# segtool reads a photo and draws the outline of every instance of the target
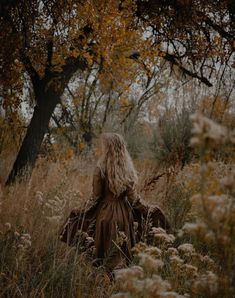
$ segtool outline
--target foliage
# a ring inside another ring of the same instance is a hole
[[[197,215],[192,222],[186,222],[175,237],[171,234],[167,234],[162,228],[152,228],[153,240],[153,247],[139,242],[133,250],[136,255],[136,264],[129,268],[118,270],[116,276],[120,292],[111,296],[114,297],[233,297],[235,293],[234,282],[234,272],[233,268],[235,258],[234,241],[235,237],[233,228],[235,219],[234,198],[234,164],[226,168],[226,175],[221,179],[218,175],[214,176],[210,172],[218,169],[212,167],[209,155],[210,150],[216,146],[226,143],[234,145],[234,131],[230,131],[199,114],[194,114],[192,118],[193,124],[193,134],[192,143],[201,149],[201,161],[198,180],[192,179],[193,186],[198,182],[199,192],[191,196],[192,208],[197,211]],[[196,191],[197,187],[193,187],[192,191]]]
[[[234,132],[200,115],[194,115],[193,120],[193,135],[192,142],[201,154],[201,162],[192,163],[174,173],[169,172],[168,178],[152,186],[152,197],[159,202],[159,188],[163,188],[166,192],[161,202],[171,221],[174,234],[167,234],[163,229],[152,229],[150,246],[140,243],[133,249],[135,256],[134,263],[131,267],[116,271],[116,281],[111,284],[108,276],[101,269],[96,269],[92,266],[89,254],[81,255],[78,250],[67,248],[57,237],[59,228],[70,210],[82,204],[89,196],[93,166],[88,166],[87,160],[67,159],[55,162],[39,159],[30,182],[19,184],[3,189],[1,196],[0,244],[2,253],[1,264],[1,288],[6,297],[16,297],[20,294],[31,297],[39,295],[74,297],[74,295],[92,297],[106,297],[174,297],[232,297],[234,293],[234,276],[233,265],[235,252],[234,251],[234,187],[233,163],[229,164],[215,161],[210,153],[211,149],[221,144],[234,144]],[[156,170],[151,160],[147,161],[139,160],[136,165],[143,183],[148,180],[150,172]],[[144,199],[151,199],[147,192]],[[18,201],[11,202],[16,196]]]
[[[137,2],[137,15],[148,27],[154,41],[154,45],[158,44],[165,43],[166,47],[164,49],[160,48],[160,52],[166,61],[172,65],[172,71],[180,78],[180,73],[186,75],[190,75],[190,70],[192,77],[197,78],[208,86],[210,86],[209,76],[205,74],[216,72],[218,69],[213,68],[219,60],[223,65],[225,61],[230,61],[234,53],[234,24],[235,6],[228,0],[216,2],[212,0],[208,1],[165,1],[146,0]],[[225,71],[218,79],[222,81],[226,84]]]
[[[154,156],[162,162],[166,163],[166,165],[173,165],[177,164],[177,163],[183,167],[186,164],[192,159],[193,153],[190,146],[191,128],[192,126],[190,118],[193,108],[184,107],[179,111],[175,111],[172,109],[168,110],[160,117],[158,122],[154,130],[153,140],[151,146]]]
[[[33,166],[39,151],[39,156],[30,180],[0,189],[0,288],[2,297],[59,297],[98,297],[138,297],[233,297],[235,280],[234,271],[235,254],[234,215],[234,107],[232,101],[234,91],[234,25],[235,7],[231,0],[213,1],[108,0],[69,1],[3,0],[0,4],[1,43],[0,112],[0,126],[1,182],[6,180],[11,163],[25,135],[26,141],[31,132],[31,140],[22,152],[26,160],[20,162],[24,167],[33,151],[36,157],[30,162]],[[139,158],[136,163],[140,178],[140,185],[148,181],[152,191],[142,193],[145,199],[162,204],[171,222],[173,235],[159,229],[152,229],[152,246],[140,243],[134,248],[135,258],[133,266],[116,272],[116,282],[112,283],[103,270],[93,268],[89,255],[80,254],[79,250],[68,248],[57,239],[59,228],[71,209],[81,205],[89,196],[94,157],[90,149],[91,139],[102,131],[120,131],[125,137],[132,155]],[[198,109],[210,118],[197,114],[190,118],[191,108],[186,107],[168,110],[162,115],[158,104],[172,95],[178,87],[184,93],[183,85],[191,97],[200,97],[189,81],[193,78],[207,86],[215,85],[211,92],[205,91],[202,99],[198,104]],[[145,160],[151,156],[148,144],[153,135],[152,150],[156,160]],[[41,114],[36,124],[32,121],[40,108]],[[29,116],[28,107],[34,112],[28,129]],[[190,133],[193,124],[193,139]],[[47,113],[47,120],[41,121]],[[44,137],[44,145],[39,150]],[[41,135],[38,141],[38,129]]]
[[[84,170],[79,174],[74,170],[75,164],[71,161],[55,163],[51,161],[47,161],[51,166],[45,168],[45,158],[37,166],[32,176],[31,183],[27,185],[27,192],[24,184],[17,184],[1,193],[0,204],[1,219],[0,224],[0,247],[1,251],[0,270],[0,277],[1,297],[36,297],[41,296],[58,297],[71,297],[78,296],[97,297],[97,290],[101,297],[108,297],[113,285],[108,284],[109,278],[101,269],[95,269],[92,265],[89,256],[80,255],[79,250],[68,247],[59,240],[58,235],[61,226],[70,210],[82,204],[89,195],[87,192],[88,186],[91,182],[90,175],[91,169]],[[78,166],[84,169],[85,161],[81,160]],[[17,200],[13,205],[12,203],[17,195]],[[69,179],[65,177],[69,174]],[[44,179],[44,183],[40,182]]]
[[[117,106],[116,98],[118,98],[119,109],[123,123],[135,109],[136,116],[143,104],[157,92],[151,82],[155,74],[155,66],[164,60],[170,63],[172,72],[180,80],[180,73],[197,79],[208,86],[212,86],[212,74],[220,76],[220,85],[225,81],[223,75],[234,71],[230,67],[234,49],[233,30],[234,8],[228,0],[218,3],[198,1],[170,1],[162,2],[148,1],[148,5],[143,1],[126,0],[121,2],[116,0],[104,1],[36,1],[17,1],[3,2],[0,22],[5,34],[1,35],[1,43],[5,45],[1,49],[2,62],[1,94],[5,108],[14,106],[16,110],[21,110],[21,102],[25,99],[31,107],[36,106],[30,124],[8,180],[9,184],[26,169],[30,169],[34,164],[53,112],[73,79],[77,77],[78,71],[88,70],[83,86],[77,91],[75,110],[79,112],[73,121],[79,123],[78,127],[72,125],[70,129],[81,129],[80,137],[91,133],[96,115],[95,111],[103,110],[101,128],[102,130],[112,106]],[[145,84],[144,92],[135,105],[132,98],[126,94],[119,95],[131,87],[136,88],[135,84],[142,74],[146,75],[141,84]],[[80,143],[67,132],[66,138],[76,151]],[[99,106],[100,93],[104,94],[103,105]],[[97,82],[99,87],[99,95],[93,93]],[[219,63],[220,67],[218,73],[215,65]],[[114,95],[111,90],[119,94]],[[189,14],[191,18],[184,17]],[[56,125],[61,125],[58,120]]]
[[[193,218],[193,214],[190,212],[192,207],[190,202],[191,190],[186,188],[184,184],[182,183],[175,183],[170,187],[169,187],[166,198],[164,202],[164,204],[166,207],[167,213],[169,220],[171,223],[171,227],[173,231],[176,231],[182,227],[185,222],[190,220]]]

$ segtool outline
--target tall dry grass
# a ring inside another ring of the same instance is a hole
[[[235,215],[234,210],[234,159],[223,161],[214,160],[212,153],[216,146],[234,144],[234,134],[200,117],[195,119],[194,136],[193,142],[201,156],[201,160],[190,164],[182,169],[178,167],[164,168],[158,162],[150,160],[136,160],[135,164],[139,174],[139,190],[143,198],[151,203],[156,203],[164,209],[172,225],[172,234],[168,234],[162,229],[152,229],[152,246],[140,243],[133,249],[135,256],[133,263],[130,267],[116,272],[116,281],[112,282],[102,268],[93,267],[90,255],[82,253],[78,249],[67,246],[58,239],[59,229],[71,210],[80,206],[91,196],[92,175],[95,164],[94,158],[73,158],[54,161],[44,158],[39,159],[30,180],[24,183],[17,183],[10,187],[2,189],[0,200],[0,283],[0,297],[111,297],[176,297],[233,297],[234,293],[235,238],[234,231]],[[212,133],[214,128],[221,133]]]
[[[107,284],[108,277],[102,271],[93,268],[89,259],[83,255],[79,254],[78,250],[68,247],[59,240],[58,235],[60,227],[69,213],[71,209],[78,207],[90,196],[91,191],[92,165],[87,164],[85,160],[61,162],[50,162],[46,160],[40,160],[37,165],[29,182],[14,185],[2,190],[0,205],[0,248],[1,252],[0,267],[0,297],[97,297],[98,290],[100,297],[108,297],[113,285]]]
[[[135,257],[134,263],[130,268],[118,270],[116,274],[118,289],[112,298],[147,297],[145,298],[158,297],[176,298],[189,297],[197,298],[212,297],[230,298],[235,297],[235,228],[235,157],[234,153],[235,137],[235,131],[230,131],[226,128],[200,115],[194,115],[192,119],[194,123],[193,131],[194,135],[190,143],[200,151],[200,161],[190,165],[178,174],[175,178],[175,182],[169,200],[174,202],[178,199],[179,204],[172,208],[174,218],[180,213],[178,228],[176,225],[174,234],[167,234],[162,228],[152,228],[152,246],[141,243],[137,244],[133,250]],[[214,160],[214,150],[219,146],[226,146],[230,153],[230,159],[225,162]],[[191,196],[189,202],[191,206],[185,214],[181,205],[184,200],[184,195],[190,190]],[[176,190],[181,186],[181,192]]]

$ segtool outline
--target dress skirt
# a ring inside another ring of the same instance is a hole
[[[126,197],[114,198],[102,201],[97,211],[96,223],[95,232],[95,243],[97,258],[105,259],[110,264],[115,267],[124,262],[128,263],[131,258],[131,248],[135,245],[134,225],[134,221],[133,217],[132,208]]]

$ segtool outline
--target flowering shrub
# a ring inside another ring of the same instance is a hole
[[[190,139],[191,133],[192,123],[189,117],[192,111],[196,109],[192,106],[183,106],[179,112],[176,108],[167,109],[164,114],[160,117],[157,125],[153,129],[153,138],[151,146],[154,155],[156,159],[167,165],[173,165],[179,164],[182,166],[190,162],[193,157],[192,151],[190,145]]]
[[[63,222],[73,208],[78,207],[84,202],[89,194],[81,194],[90,189],[91,180],[87,178],[92,176],[90,169],[84,167],[83,160],[77,165],[84,170],[74,171],[77,164],[71,164],[51,163],[45,167],[47,161],[43,160],[36,168],[29,183],[16,184],[3,190],[0,194],[0,249],[1,253],[0,264],[0,297],[84,297],[96,297],[97,289],[102,297],[109,296],[113,285],[108,284],[109,279],[102,269],[94,269],[89,258],[74,248],[69,247],[59,240],[59,231]],[[90,241],[87,246],[92,245],[90,237],[85,237],[86,241]]]
[[[200,155],[200,160],[185,166],[183,170],[170,176],[172,181],[167,184],[163,178],[151,188],[151,201],[158,197],[173,224],[172,234],[168,234],[161,228],[151,228],[151,245],[140,242],[133,248],[134,260],[130,267],[115,271],[116,280],[113,284],[102,268],[93,268],[89,257],[93,255],[93,240],[83,233],[85,243],[89,248],[89,256],[82,254],[78,249],[68,247],[59,240],[58,233],[60,226],[72,209],[81,205],[89,196],[90,187],[93,168],[88,166],[86,161],[47,164],[45,161],[37,166],[29,183],[10,187],[0,190],[0,288],[2,297],[112,297],[169,297],[190,297],[194,298],[235,297],[235,274],[234,270],[235,260],[235,185],[234,152],[230,151],[235,142],[235,133],[198,114],[193,116],[193,136],[192,143]],[[146,168],[144,173],[143,159],[136,165],[140,172],[140,177],[148,176],[151,161],[144,164]],[[225,161],[218,159],[214,153],[218,146],[223,146],[227,153],[230,152]],[[120,233],[120,245],[126,238]],[[149,192],[144,198],[150,199]],[[163,191],[159,193],[159,183]]]
[[[202,286],[198,279],[204,277],[205,281],[207,276],[212,279],[216,280],[217,278],[214,272],[215,264],[213,260],[209,257],[196,252],[194,246],[190,243],[177,244],[177,238],[170,234],[168,234],[162,229],[153,228],[152,232],[155,240],[152,247],[142,243],[138,243],[133,249],[136,264],[127,269],[117,270],[116,275],[117,282],[123,294],[128,295],[122,297],[192,297],[192,285],[195,293],[195,297],[200,294],[199,291],[199,286]],[[216,283],[213,289],[211,285],[211,293],[215,293]],[[115,294],[111,297],[118,297],[119,294]]]
[[[192,208],[196,208],[197,214],[194,221],[185,223],[175,236],[167,233],[162,228],[152,228],[153,246],[148,246],[143,243],[139,243],[132,249],[135,256],[134,265],[129,268],[116,271],[116,278],[119,292],[111,297],[220,297],[235,297],[235,273],[234,269],[235,261],[235,171],[232,154],[229,166],[224,165],[223,178],[220,171],[219,175],[213,175],[216,164],[213,160],[212,150],[221,145],[235,146],[235,132],[228,129],[199,114],[195,114],[191,118],[193,122],[193,135],[191,142],[200,152],[200,164],[196,168],[200,176],[193,175],[194,181],[197,185],[193,190],[194,194],[191,198]]]

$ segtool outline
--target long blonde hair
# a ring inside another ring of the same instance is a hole
[[[128,186],[133,187],[137,182],[137,174],[135,169],[131,158],[126,147],[125,141],[122,136],[116,133],[104,133],[101,135],[102,149],[102,156],[98,162],[98,166],[100,167],[101,171],[108,181],[109,189],[117,196],[126,190]]]

